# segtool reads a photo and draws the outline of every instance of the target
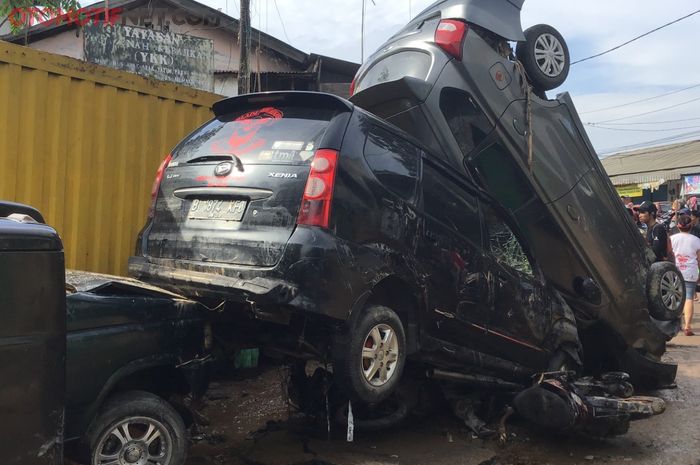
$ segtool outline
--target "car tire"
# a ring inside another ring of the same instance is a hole
[[[671,321],[681,317],[685,300],[685,286],[683,277],[676,267],[671,262],[656,262],[650,267],[647,278],[647,289],[648,307],[650,315],[657,320]]]
[[[363,309],[346,335],[342,344],[337,344],[334,353],[334,378],[337,386],[347,394],[350,399],[372,404],[381,402],[389,397],[398,384],[404,369],[406,357],[406,341],[403,325],[397,314],[391,309],[385,306],[373,305]]]
[[[360,432],[366,432],[379,431],[395,427],[401,424],[410,415],[410,406],[405,400],[396,396],[392,396],[378,404],[368,405],[359,405],[353,404],[353,420],[354,428]],[[348,407],[349,403],[346,402],[338,408],[334,419],[337,424],[342,427],[347,426],[348,420]]]
[[[567,45],[560,33],[551,26],[544,24],[539,24],[524,30],[525,41],[516,43],[516,57],[523,65],[530,82],[536,90],[541,91],[551,90],[563,84],[569,72],[570,66],[570,57]]]
[[[141,391],[127,391],[111,398],[91,423],[85,436],[85,441],[88,448],[90,465],[103,465],[123,459],[131,463],[153,463],[157,462],[161,465],[183,465],[186,459],[188,441],[185,426],[181,417],[169,403],[154,394]]]

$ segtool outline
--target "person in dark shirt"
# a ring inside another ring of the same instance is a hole
[[[692,234],[700,238],[700,210],[693,210],[691,213],[692,227],[690,231],[691,233]]]
[[[691,215],[691,222],[692,226],[690,232],[692,234],[700,238],[700,210],[692,210]],[[696,292],[694,300],[696,301],[700,301],[700,287],[696,287],[697,292]],[[700,278],[698,281],[698,286],[700,286]]]
[[[644,201],[638,208],[639,220],[647,226],[646,233],[646,238],[647,242],[652,248],[656,256],[657,261],[663,261],[668,259],[669,252],[668,243],[668,234],[664,226],[656,222],[657,208],[652,202]]]

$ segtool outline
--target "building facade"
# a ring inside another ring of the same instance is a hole
[[[647,148],[615,154],[602,159],[601,161],[608,175],[619,194],[631,197],[634,203],[640,203],[645,200],[657,202],[668,202],[696,195],[700,196],[700,140],[696,140],[667,145]]]
[[[122,69],[156,79],[175,82],[226,96],[233,96],[238,94],[238,72],[240,60],[239,20],[193,0],[112,0],[91,5],[87,11],[93,20],[83,25],[67,13],[27,27],[15,34],[7,33],[1,39],[36,49]],[[328,57],[308,54],[274,37],[253,28],[251,52],[249,63],[252,91],[282,90],[329,90],[347,97],[347,88],[360,65]]]

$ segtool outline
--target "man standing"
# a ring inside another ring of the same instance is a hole
[[[697,237],[700,238],[700,210],[692,210],[691,215],[691,221],[692,227],[690,232]]]
[[[669,254],[668,245],[668,234],[665,228],[660,224],[656,222],[657,208],[651,201],[644,201],[638,208],[639,218],[640,222],[646,224],[646,238],[647,242],[652,248],[656,256],[657,261],[662,261],[667,259]]]

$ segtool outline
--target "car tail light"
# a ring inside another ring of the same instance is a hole
[[[151,195],[151,203],[148,214],[148,218],[154,218],[155,206],[156,202],[158,193],[164,172],[170,162],[172,158],[172,154],[168,154],[159,166],[152,186]]]
[[[443,49],[449,54],[458,60],[462,60],[463,45],[464,39],[468,30],[468,26],[465,22],[458,20],[449,19],[445,20],[441,20],[435,32],[435,43]]]
[[[353,96],[354,95],[355,85],[356,80],[354,77],[350,84],[349,91],[349,96]]]
[[[328,229],[331,210],[331,204],[332,200],[338,155],[338,151],[327,149],[320,149],[315,154],[305,188],[297,221],[299,225],[318,226]]]

